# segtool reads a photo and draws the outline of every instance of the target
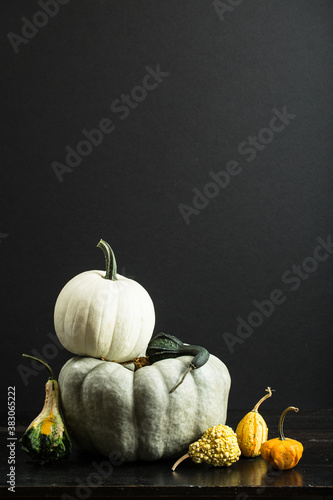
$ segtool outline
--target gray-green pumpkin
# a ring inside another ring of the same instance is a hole
[[[82,449],[107,456],[113,451],[122,455],[126,461],[151,460],[174,457],[187,450],[189,444],[197,440],[209,427],[219,424],[225,424],[231,379],[227,368],[221,360],[211,354],[204,365],[189,372],[177,389],[170,392],[179,383],[192,360],[192,356],[185,355],[175,358],[164,359],[134,371],[128,367],[115,363],[87,357],[73,357],[62,367],[59,377],[62,405],[65,421],[72,438]]]

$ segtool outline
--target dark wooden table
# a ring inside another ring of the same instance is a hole
[[[203,464],[195,464],[189,459],[182,463],[175,472],[170,471],[174,460],[129,463],[113,466],[106,457],[89,455],[80,451],[74,445],[72,453],[68,459],[42,466],[33,461],[21,449],[18,440],[35,415],[17,415],[15,458],[15,493],[8,491],[7,476],[9,469],[8,459],[9,453],[7,427],[1,427],[1,448],[2,452],[0,497],[16,499],[31,498],[54,498],[63,500],[97,498],[155,498],[196,498],[200,499],[229,498],[244,500],[251,498],[265,499],[274,497],[287,498],[293,497],[319,499],[333,497],[333,410],[301,411],[297,414],[290,415],[285,422],[285,436],[300,440],[304,446],[304,454],[298,465],[294,469],[287,471],[274,471],[259,457],[252,459],[242,458],[230,467],[217,468]],[[269,427],[269,438],[276,437],[279,411],[261,411]],[[227,424],[234,428],[247,411],[229,411]],[[7,421],[2,417],[2,426]]]

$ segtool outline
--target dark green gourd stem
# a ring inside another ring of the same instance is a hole
[[[105,257],[106,274],[105,274],[104,278],[107,279],[114,281],[117,280],[117,266],[115,257],[114,253],[112,249],[108,243],[102,239],[98,243],[97,247],[102,249]]]
[[[191,364],[193,365],[192,368],[199,368],[205,364],[208,360],[209,356],[209,352],[203,347],[195,345],[183,345],[179,351],[182,354],[187,354],[195,356],[192,360]]]
[[[41,360],[40,359],[30,355],[24,354],[22,354],[22,357],[24,357],[32,359],[44,365],[48,370],[50,374],[50,379],[54,380],[54,375],[52,370],[50,366],[45,362]]]
[[[174,392],[183,382],[186,376],[191,370],[199,368],[205,364],[208,360],[209,356],[209,352],[204,348],[200,346],[192,345],[184,345],[179,351],[183,354],[189,354],[194,356],[190,364],[184,373],[180,381],[170,391],[170,393]]]
[[[183,382],[186,376],[190,371],[201,367],[208,361],[210,354],[206,349],[200,346],[185,344],[178,338],[160,331],[149,343],[147,347],[146,353],[151,363],[152,363],[169,358],[176,358],[183,355],[190,355],[194,356],[191,362],[176,386],[171,389],[170,393],[174,392]]]

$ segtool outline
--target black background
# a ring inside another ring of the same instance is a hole
[[[51,364],[56,374],[71,354],[55,345],[48,335],[53,333],[53,309],[58,294],[67,281],[84,270],[104,268],[104,256],[96,246],[101,237],[109,242],[116,253],[119,272],[137,280],[151,294],[156,310],[155,334],[163,330],[187,342],[203,345],[225,362],[233,378],[228,407],[251,409],[269,384],[276,391],[265,407],[281,409],[291,404],[304,408],[332,407],[332,254],[293,290],[282,279],[282,275],[314,254],[318,237],[326,241],[332,233],[332,32],[333,4],[328,1],[232,1],[224,14],[210,1],[135,1],[71,0],[59,7],[59,12],[26,43],[19,43],[16,54],[8,36],[10,32],[22,36],[23,16],[30,20],[42,8],[34,1],[1,2],[2,71],[1,279],[2,396],[6,402],[7,386],[16,386],[18,410],[37,411],[42,403],[46,371],[27,377],[25,385],[18,369],[32,365],[20,355],[38,353]],[[83,138],[82,129],[94,130],[103,118],[110,118],[116,128],[59,182],[51,165],[56,161],[65,164],[66,146],[76,147]],[[282,291],[286,300],[245,339],[229,349],[224,337],[225,332],[236,335],[237,317],[247,318],[255,308],[253,301],[265,301],[276,288]],[[242,171],[186,223],[178,205],[193,206],[194,189],[203,192],[213,173],[221,172],[232,159],[238,162]],[[111,103],[141,84],[149,66],[168,74],[124,120],[110,109]],[[239,145],[270,125],[274,110],[296,115],[250,162],[238,150]]]

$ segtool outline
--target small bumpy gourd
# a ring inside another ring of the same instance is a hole
[[[219,424],[208,429],[199,440],[191,444],[187,453],[175,462],[172,468],[173,472],[179,464],[185,459],[190,458],[196,463],[200,463],[205,462],[211,465],[218,466],[230,466],[239,459],[241,452],[237,442],[237,437],[232,428],[226,425]]]
[[[242,455],[246,457],[255,457],[260,455],[261,445],[267,440],[268,434],[268,429],[265,421],[258,411],[259,407],[263,401],[272,396],[272,391],[270,387],[265,390],[269,393],[262,397],[254,407],[253,410],[246,414],[237,426],[236,431],[238,442]]]
[[[283,424],[286,414],[291,410],[298,412],[300,409],[290,406],[284,410],[280,417],[278,427],[279,437],[266,441],[261,447],[261,456],[272,468],[282,470],[290,469],[296,466],[301,458],[303,453],[303,445],[298,441],[289,438],[285,438],[283,430]]]

